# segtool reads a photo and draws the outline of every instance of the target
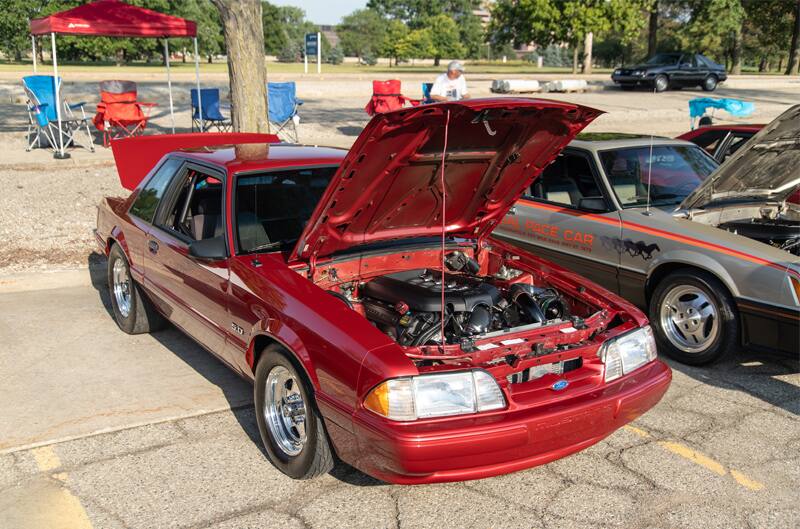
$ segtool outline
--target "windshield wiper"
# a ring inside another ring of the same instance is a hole
[[[279,248],[283,249],[287,246],[296,242],[297,238],[292,239],[286,239],[278,241],[274,241],[257,246],[246,250],[246,253],[249,254],[255,253],[261,251],[269,250]]]

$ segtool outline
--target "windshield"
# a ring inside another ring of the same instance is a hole
[[[682,54],[678,53],[659,53],[647,60],[646,64],[654,65],[667,64],[677,64]]]
[[[652,157],[650,146],[644,146],[603,151],[599,155],[603,168],[610,183],[623,208],[637,207],[648,203],[648,187],[650,204],[654,206],[677,205],[687,196],[717,167],[717,163],[700,148],[693,145],[662,145],[652,147]],[[650,175],[648,186],[648,170]]]
[[[303,168],[275,171],[238,177],[236,188],[236,233],[240,253],[254,253],[286,249],[298,239],[338,167],[325,167]]]

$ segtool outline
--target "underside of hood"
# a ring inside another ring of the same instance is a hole
[[[581,130],[601,113],[597,110],[572,104],[542,100],[515,98],[498,98],[427,105],[376,115],[361,133],[331,181],[294,249],[293,256],[306,259],[330,255],[356,246],[397,239],[440,236],[442,232],[442,212],[444,199],[446,235],[475,239],[486,234],[497,225],[514,202],[538,175]],[[442,155],[446,148],[444,173],[442,177]]]
[[[785,199],[800,185],[800,105],[796,105],[782,114],[750,139],[747,144],[729,158],[704,182],[684,200],[680,207],[684,209],[705,208],[719,202],[734,199],[760,199],[778,201]]]

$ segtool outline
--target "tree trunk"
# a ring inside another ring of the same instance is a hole
[[[798,65],[800,62],[800,57],[798,57],[798,47],[800,44],[800,0],[797,0],[796,4],[795,13],[794,26],[789,53],[789,58],[785,75],[797,75],[799,70]]]
[[[731,56],[732,66],[731,73],[735,75],[741,74],[742,37],[742,28],[740,24],[734,32],[734,36],[733,45],[731,51]]]
[[[657,40],[658,18],[658,0],[654,0],[653,4],[650,11],[649,16],[648,43],[648,58],[654,56],[657,50]]]
[[[437,67],[440,65],[440,61],[441,57],[437,56],[435,56],[434,59],[434,66],[438,66]]]
[[[578,48],[576,43],[573,47],[572,71],[572,74],[577,74],[578,72]]]
[[[782,54],[779,58],[778,71],[784,70],[783,69],[783,58]]]
[[[592,59],[593,37],[593,32],[586,32],[588,33],[585,35],[584,44],[583,74],[592,74]]]
[[[212,0],[220,14],[227,53],[231,104],[231,114],[233,129],[238,132],[269,132],[266,85],[267,75],[264,54],[264,38],[262,20],[262,9],[260,0]]]

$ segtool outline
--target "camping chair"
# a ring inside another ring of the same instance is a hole
[[[132,137],[143,134],[149,119],[151,110],[157,104],[137,101],[137,87],[135,82],[120,80],[100,81],[100,89],[101,101],[97,106],[97,113],[93,119],[96,128],[103,132],[103,145],[108,148],[111,140],[128,137]]]
[[[281,140],[298,143],[297,127],[296,126],[299,122],[298,108],[304,102],[296,97],[296,87],[295,82],[269,82],[267,87],[268,91],[268,121],[276,127],[274,132]]]
[[[39,75],[23,77],[23,85],[27,98],[27,109],[29,120],[27,132],[28,144],[26,151],[30,151],[34,145],[41,148],[41,136],[45,138],[54,152],[59,148],[58,133],[58,118],[56,110],[56,89],[53,76]],[[63,145],[67,146],[71,144],[83,147],[93,152],[94,148],[91,132],[88,123],[89,119],[86,115],[84,109],[85,102],[70,104],[62,98],[60,92],[62,84],[60,76],[57,80],[60,99],[63,103],[63,108],[61,118],[62,129],[61,130]],[[87,135],[87,144],[79,143],[75,138],[75,134],[80,130],[85,130]],[[80,109],[80,116],[75,113]]]
[[[365,107],[365,111],[368,115],[372,116],[377,113],[383,113],[403,108],[407,102],[414,106],[420,105],[420,101],[408,98],[401,94],[401,80],[378,81],[373,79],[373,94],[370,100]]]
[[[435,102],[431,97],[431,91],[434,83],[425,82],[427,83],[422,83],[422,92],[423,96],[421,104],[430,104]]]
[[[196,130],[203,132],[209,131],[213,126],[220,132],[227,132],[231,130],[232,122],[221,113],[220,92],[218,88],[205,88],[200,91],[201,96],[202,120],[202,129],[201,131],[200,108],[198,104],[197,89],[190,89],[192,116],[192,133]]]

